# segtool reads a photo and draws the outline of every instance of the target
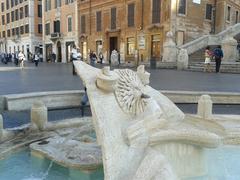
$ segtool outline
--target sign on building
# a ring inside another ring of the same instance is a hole
[[[144,50],[145,48],[145,36],[144,35],[140,35],[139,38],[138,44],[138,48]]]

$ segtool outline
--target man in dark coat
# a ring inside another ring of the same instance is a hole
[[[220,68],[222,59],[224,55],[223,56],[223,52],[220,45],[214,50],[214,54],[216,65],[216,73],[219,73]]]

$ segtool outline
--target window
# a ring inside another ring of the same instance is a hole
[[[11,0],[11,7],[15,6],[14,5],[14,0]]]
[[[160,10],[161,4],[160,0],[153,0],[152,3],[153,1],[152,6],[152,22],[153,24],[158,23],[160,23]]]
[[[19,27],[17,27],[15,31],[17,36],[18,34],[19,36]]]
[[[102,12],[100,11],[99,10],[96,14],[96,31],[98,32],[102,31]]]
[[[4,3],[1,3],[1,11],[4,12]]]
[[[235,22],[237,24],[239,20],[238,17],[239,19],[239,11],[236,11],[236,16],[235,19],[236,17]]]
[[[23,13],[23,7],[21,7],[20,10],[20,19],[23,19],[23,15],[24,11]]]
[[[27,4],[24,8],[25,8],[25,17],[28,17],[29,15],[29,9]]]
[[[27,23],[25,26],[25,33],[29,33],[29,25]]]
[[[38,5],[38,17],[42,17],[42,5]]]
[[[135,23],[134,20],[135,8],[135,4],[133,3],[131,4],[129,4],[128,7],[128,27],[133,27]]]
[[[2,37],[5,38],[6,37],[5,32],[4,30],[2,33]]]
[[[81,33],[86,33],[86,19],[85,15],[82,15],[81,18]]]
[[[227,6],[227,21],[230,21],[231,15],[231,7],[229,6]]]
[[[42,34],[42,24],[38,24],[38,33],[41,34]]]
[[[45,24],[45,35],[50,35],[50,23],[46,23],[48,24]]]
[[[7,37],[10,37],[11,35],[10,29],[8,29],[7,32]]]
[[[10,0],[6,0],[6,9],[8,10],[10,6],[9,1]]]
[[[10,23],[10,13],[7,13],[7,23]]]
[[[47,11],[51,10],[51,0],[45,0],[45,11]]]
[[[182,14],[185,15],[186,13],[186,0],[178,0],[178,14]]]
[[[2,25],[5,25],[5,17],[6,16],[2,15]]]
[[[17,21],[19,19],[18,10],[17,8],[15,11],[15,20]]]
[[[130,37],[132,38],[127,38],[127,54],[130,55],[134,55],[135,53],[135,38],[134,38]]]
[[[11,21],[14,22],[14,15],[15,15],[13,10],[11,13]]]
[[[72,17],[68,17],[68,32],[72,32]]]
[[[18,5],[18,0],[15,0],[15,5]]]
[[[15,36],[15,29],[13,27],[12,32],[12,36]]]
[[[24,26],[21,26],[20,29],[20,34],[24,34]]]
[[[61,0],[55,0],[55,8],[61,7]]]
[[[111,8],[111,29],[116,29],[116,8]]]
[[[73,3],[74,0],[65,0],[65,4],[68,4]]]
[[[206,4],[206,19],[211,20],[212,18],[212,5],[210,4]]]
[[[53,23],[54,27],[53,25],[54,34],[56,32],[60,33],[60,22],[61,21],[58,20],[54,21],[54,25]]]

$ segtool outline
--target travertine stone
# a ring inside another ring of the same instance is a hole
[[[48,119],[48,111],[46,107],[43,103],[42,101],[38,101],[34,103],[31,109],[31,123],[37,126],[37,128],[41,131],[43,131],[47,123]]]
[[[105,66],[107,67],[104,67],[100,73],[98,74],[96,83],[98,88],[99,88],[107,92],[113,92],[114,88],[118,78],[116,74],[114,73],[116,72],[110,71],[110,67],[109,66]]]
[[[197,114],[201,117],[205,119],[208,119],[212,117],[212,104],[213,104],[210,96],[208,95],[202,95],[199,100],[198,103],[198,109]]]
[[[184,122],[185,115],[176,105],[158,91],[155,90],[142,81],[137,72],[130,70],[114,70],[119,77],[114,92],[107,93],[96,86],[96,81],[100,70],[90,66],[83,62],[74,62],[77,72],[85,83],[87,88],[89,100],[93,117],[93,122],[97,135],[97,139],[102,148],[102,156],[104,168],[104,180],[129,180],[142,179],[146,180],[159,179],[166,179],[173,180],[184,177],[188,178],[194,175],[204,174],[205,170],[204,162],[204,148],[216,148],[220,142],[219,136],[206,130],[200,130],[190,123]],[[175,158],[169,158],[172,152]],[[186,170],[191,164],[191,171]],[[178,163],[184,160],[189,153],[183,164]],[[167,151],[164,155],[164,148]],[[167,144],[171,144],[162,149]],[[193,148],[196,147],[196,152]]]
[[[149,85],[150,79],[150,72],[149,74],[146,70],[145,72],[145,66],[143,65],[139,65],[141,66],[138,66],[137,70],[137,74],[141,81],[142,81],[143,85]]]
[[[224,55],[223,60],[226,61],[234,61],[238,60],[238,52],[236,46],[237,48],[237,40],[230,36],[226,36],[222,42],[222,49],[224,53]]]
[[[163,57],[162,61],[165,62],[177,62],[177,49],[176,44],[173,39],[173,34],[172,32],[168,32],[166,36],[167,38],[166,37],[166,42],[164,42],[163,47]]]
[[[183,70],[188,68],[188,64],[189,58],[188,53],[186,49],[181,49],[179,52],[177,62],[177,69],[179,70]]]
[[[5,107],[5,97],[4,96],[0,96],[0,113],[4,111]]]

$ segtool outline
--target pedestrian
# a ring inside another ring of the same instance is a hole
[[[95,63],[97,59],[97,58],[96,54],[92,51],[91,50],[89,55],[90,61],[90,65],[94,67],[95,67]]]
[[[72,74],[75,75],[77,74],[75,68],[74,63],[73,65],[73,61],[76,61],[78,57],[78,55],[77,50],[75,45],[74,44],[72,50],[71,54],[72,68]]]
[[[20,62],[20,66],[22,70],[24,67],[24,61],[26,60],[25,56],[21,50],[18,55],[18,58]]]
[[[204,68],[204,72],[211,72],[211,66],[210,65],[211,61],[212,53],[209,46],[207,46],[205,50],[205,57]]]
[[[118,62],[120,66],[120,52],[117,51],[118,55]]]
[[[34,53],[34,58],[35,66],[37,67],[40,59],[39,58],[39,54],[37,52],[35,55]]]
[[[99,53],[100,64],[104,63],[103,62],[103,59],[104,57],[102,52]]]
[[[56,59],[56,54],[53,52],[52,51],[51,61],[55,63]]]
[[[17,67],[19,62],[19,61],[17,52],[15,52],[14,55],[14,62]]]
[[[221,45],[217,46],[218,47],[214,50],[214,54],[216,65],[216,73],[219,73],[222,59],[224,55],[222,49],[221,50]]]
[[[240,40],[239,40],[237,45],[238,55],[238,61],[240,61]]]

